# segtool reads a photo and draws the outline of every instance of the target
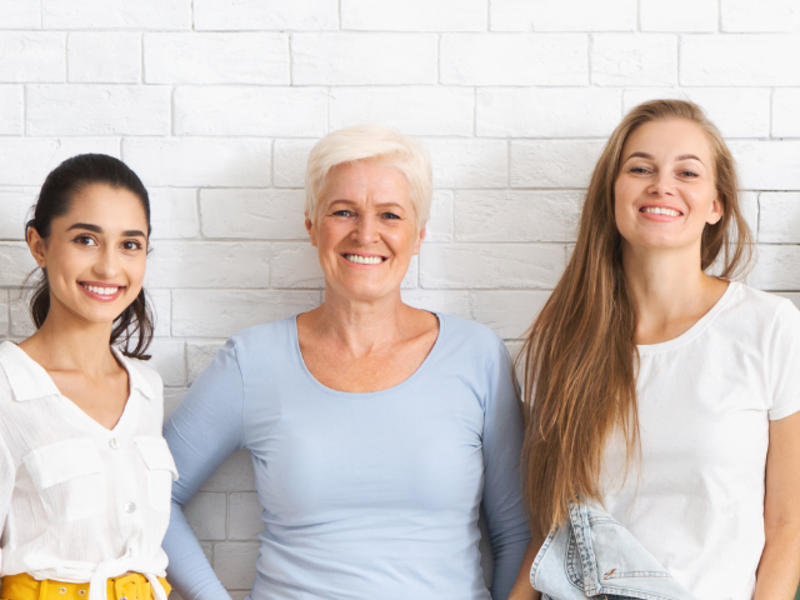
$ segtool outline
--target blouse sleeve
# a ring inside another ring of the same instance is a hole
[[[769,342],[770,346],[767,354],[769,362],[767,368],[772,394],[772,403],[769,413],[769,420],[778,420],[791,415],[800,410],[800,312],[790,301],[786,300],[780,304],[774,324],[773,333]]]
[[[230,597],[211,567],[182,510],[201,486],[229,455],[244,446],[243,410],[244,387],[234,341],[229,341],[216,355],[213,361],[201,374],[192,386],[187,395],[165,425],[164,433],[173,455],[179,472],[179,480],[173,485],[172,506],[170,525],[162,546],[169,556],[168,576],[170,581],[185,600],[218,600]]]
[[[490,368],[487,393],[485,400],[485,418],[483,442],[485,477],[483,497],[483,507],[486,517],[494,559],[492,594],[494,600],[505,600],[512,588],[530,539],[530,529],[523,509],[521,495],[520,461],[523,436],[522,414],[518,400],[518,392],[511,359],[501,340],[499,346],[496,359]]]
[[[0,539],[2,539],[6,520],[10,506],[15,480],[15,466],[9,451],[4,440],[0,436]],[[0,548],[0,572],[2,572],[2,548]]]

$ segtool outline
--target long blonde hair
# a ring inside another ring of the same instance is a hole
[[[614,185],[619,171],[623,147],[631,132],[646,122],[675,118],[687,119],[699,125],[707,134],[714,157],[716,189],[724,211],[721,219],[714,225],[707,224],[702,236],[701,265],[704,271],[716,263],[719,277],[727,279],[743,274],[750,260],[752,236],[739,207],[737,176],[733,159],[719,132],[696,104],[679,100],[654,100],[632,108],[612,134],[594,170],[584,202],[576,244],[565,272],[531,327],[519,359],[524,362],[524,391],[526,403],[526,429],[523,453],[524,495],[531,526],[541,536],[564,521],[568,502],[579,497],[601,501],[599,477],[605,442],[615,427],[624,435],[629,461],[638,447],[638,419],[636,397],[636,369],[639,357],[634,340],[637,318],[625,281],[621,258],[621,237],[614,218]]]

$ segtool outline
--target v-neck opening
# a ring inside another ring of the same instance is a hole
[[[60,389],[46,369],[29,355],[20,347],[16,344],[12,343],[10,344],[21,353],[22,359],[32,365],[35,372],[40,371],[37,375],[46,378],[52,388],[56,391],[59,398],[71,407],[71,410],[80,417],[97,427],[101,429],[108,434],[113,434],[118,433],[123,422],[127,421],[126,416],[131,410],[131,400],[133,393],[132,375],[130,370],[125,362],[124,358],[114,346],[110,347],[113,356],[118,365],[122,367],[126,374],[127,378],[127,393],[124,406],[115,425],[111,428],[107,427],[90,415],[73,400],[64,394]]]

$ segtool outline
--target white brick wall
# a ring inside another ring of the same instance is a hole
[[[314,141],[331,130],[361,122],[385,122],[421,138],[434,160],[435,200],[426,243],[402,285],[408,303],[477,320],[495,329],[512,347],[557,282],[574,238],[581,197],[604,140],[630,106],[655,97],[684,97],[701,103],[726,137],[741,167],[746,215],[757,237],[759,264],[748,281],[761,288],[776,291],[800,304],[800,6],[796,0],[414,0],[308,0],[304,2],[233,0],[9,0],[0,2],[0,338],[20,339],[31,333],[26,303],[17,288],[34,264],[22,242],[24,221],[46,173],[67,157],[90,150],[120,157],[137,170],[152,194],[154,236],[147,281],[158,317],[153,363],[165,379],[167,411],[172,410],[227,336],[243,328],[312,308],[322,300],[320,271],[302,224],[304,162]],[[252,580],[260,513],[248,453],[234,454],[205,485],[186,512],[208,556],[236,600],[243,599]]]

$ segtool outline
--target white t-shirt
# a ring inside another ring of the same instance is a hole
[[[13,343],[0,343],[0,576],[28,573],[37,579],[51,579],[76,583],[91,582],[90,599],[106,597],[105,580],[132,571],[143,573],[154,585],[156,598],[167,600],[163,589],[154,577],[164,575],[168,559],[160,545],[169,522],[172,479],[178,475],[170,451],[161,433],[163,414],[162,382],[157,373],[142,363],[116,354],[128,373],[130,394],[118,424],[110,431],[95,421],[62,394],[44,369]]]
[[[718,303],[688,331],[672,341],[639,347],[641,361],[637,385],[642,459],[633,461],[625,478],[625,449],[619,438],[612,438],[607,447],[601,481],[606,508],[683,584],[702,600],[750,600],[755,586],[755,576],[764,543],[765,466],[769,439],[769,421],[784,418],[800,410],[800,312],[787,300],[732,282]]]

